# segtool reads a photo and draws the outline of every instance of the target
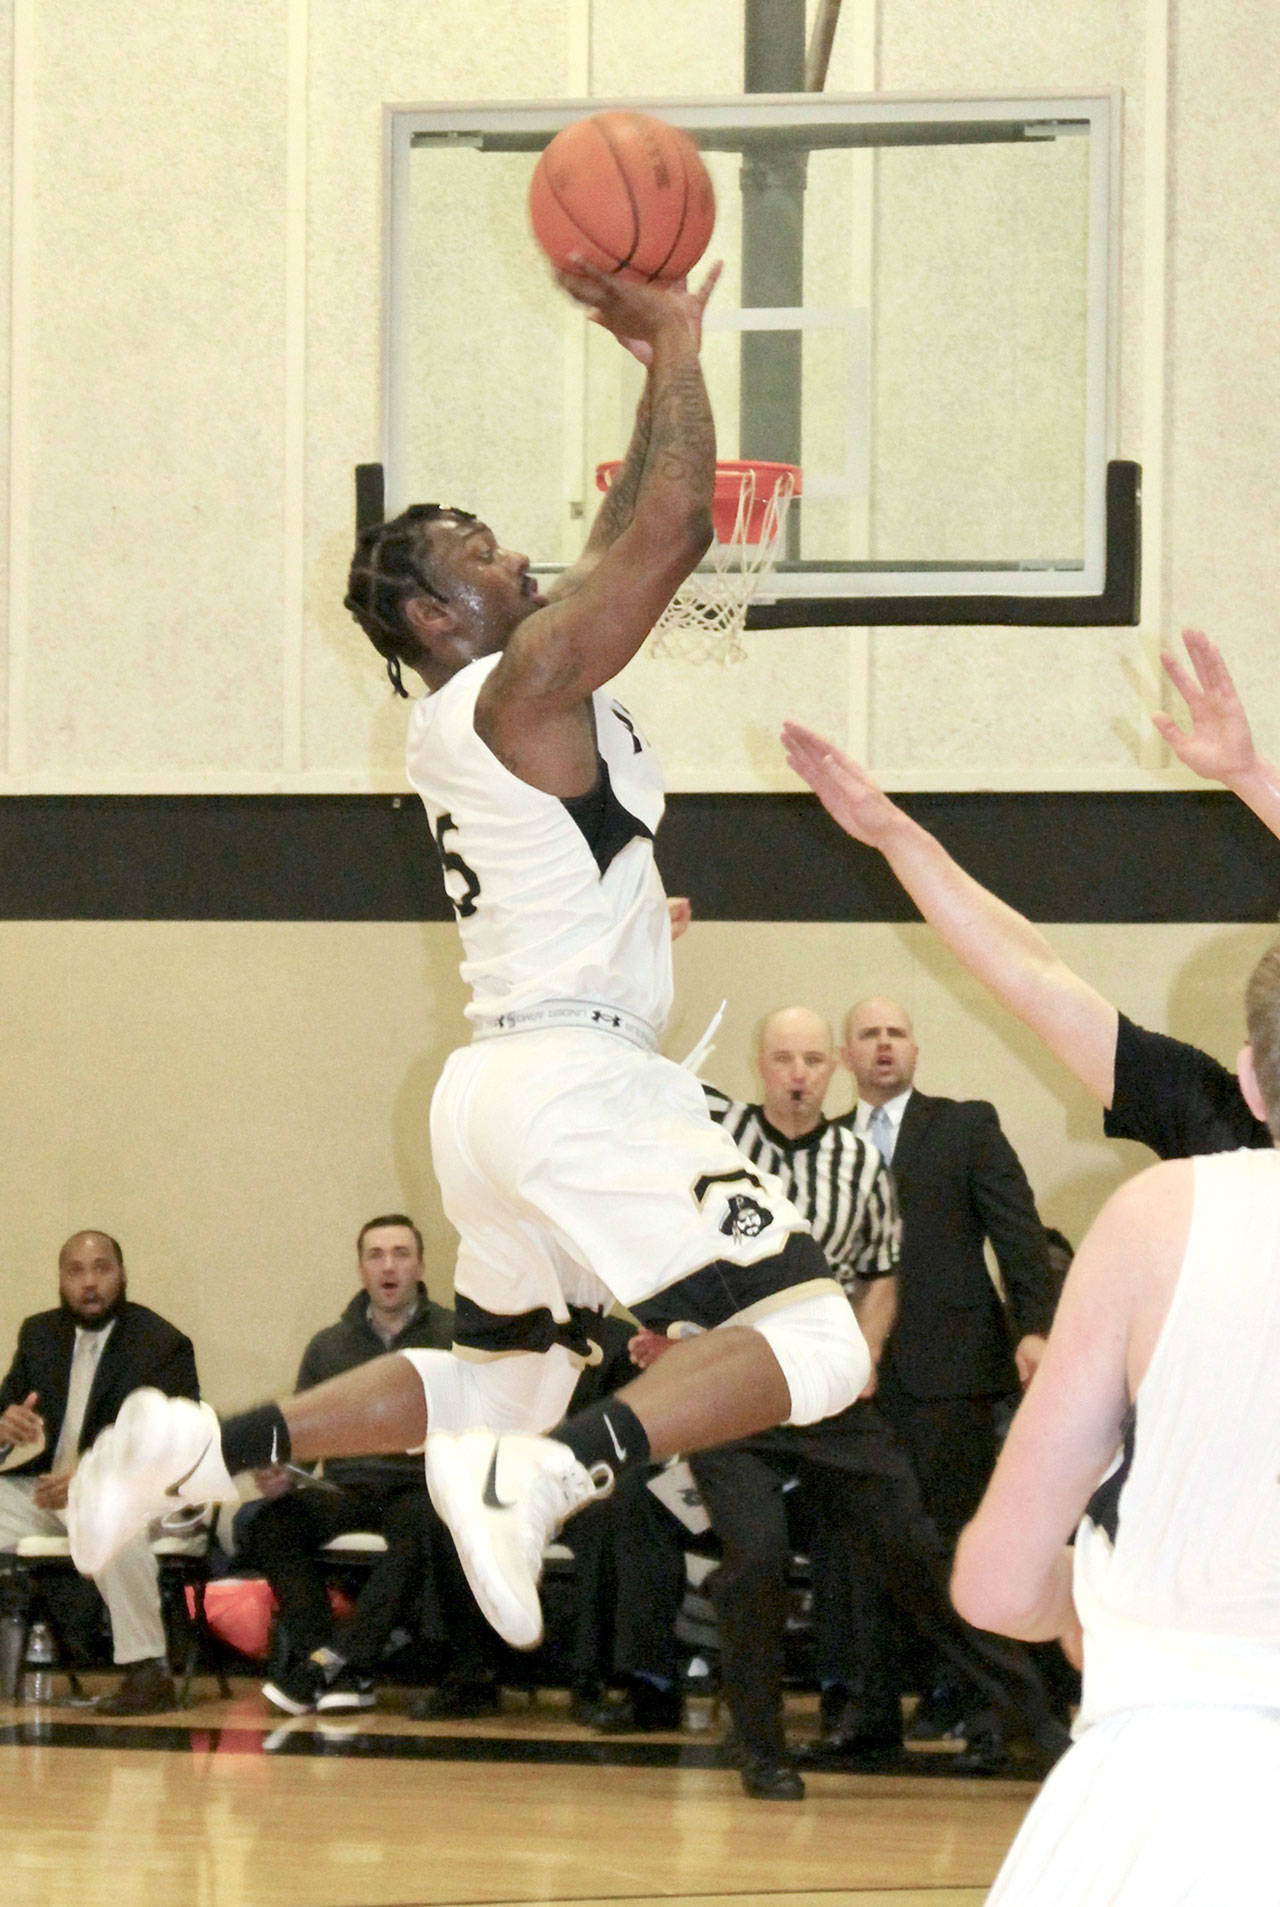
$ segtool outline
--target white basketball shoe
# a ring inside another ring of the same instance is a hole
[[[235,1500],[239,1495],[222,1459],[220,1423],[212,1407],[146,1387],[130,1393],[113,1424],[103,1431],[81,1461],[69,1487],[67,1525],[73,1561],[81,1574],[94,1575],[133,1537],[155,1520],[185,1505]]]
[[[545,1545],[576,1510],[612,1492],[613,1472],[605,1463],[586,1469],[566,1445],[551,1437],[474,1431],[429,1434],[425,1449],[426,1476],[432,1503],[452,1533],[470,1587],[486,1619],[510,1646],[533,1649],[542,1640],[543,1626],[538,1589]]]

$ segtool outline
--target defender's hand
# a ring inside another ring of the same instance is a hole
[[[1248,719],[1225,662],[1215,644],[1200,630],[1186,629],[1182,635],[1195,676],[1172,653],[1162,653],[1161,660],[1166,674],[1185,700],[1191,719],[1190,731],[1184,731],[1170,715],[1162,711],[1153,713],[1152,722],[1175,755],[1196,774],[1229,785],[1249,774],[1257,760]]]
[[[689,927],[692,917],[692,908],[689,899],[682,897],[668,897],[667,903],[672,941],[677,940]]]
[[[836,745],[801,724],[786,722],[781,733],[788,764],[811,787],[836,822],[856,840],[876,848],[901,812],[858,763],[838,749]]]
[[[44,1421],[35,1409],[39,1394],[34,1392],[29,1394],[22,1404],[11,1404],[0,1417],[0,1444],[17,1445],[37,1443],[44,1437]]]

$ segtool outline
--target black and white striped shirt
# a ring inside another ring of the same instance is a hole
[[[790,1140],[766,1119],[762,1107],[732,1100],[716,1088],[703,1085],[712,1117],[724,1126],[746,1157],[778,1177],[806,1219],[834,1274],[852,1297],[858,1282],[894,1274],[899,1257],[900,1223],[892,1178],[877,1148],[855,1133],[852,1114],[838,1121],[821,1120],[811,1133]]]

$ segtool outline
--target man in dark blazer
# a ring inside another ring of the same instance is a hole
[[[121,1246],[107,1234],[87,1230],[69,1237],[59,1253],[59,1307],[27,1318],[20,1327],[15,1357],[0,1389],[0,1550],[13,1549],[23,1536],[63,1534],[68,1483],[78,1457],[115,1418],[126,1397],[139,1386],[153,1386],[171,1395],[199,1399],[198,1383],[192,1342],[154,1311],[128,1300]],[[128,1715],[155,1713],[173,1706],[174,1692],[161,1616],[156,1562],[145,1534],[134,1539],[94,1580],[111,1616],[114,1661],[124,1671],[118,1689],[98,1704],[99,1712]]]
[[[898,1314],[880,1369],[880,1400],[912,1451],[928,1508],[951,1545],[981,1499],[997,1454],[1000,1411],[1035,1372],[1052,1318],[1054,1285],[1045,1237],[1025,1173],[989,1102],[940,1098],[914,1089],[918,1052],[909,1015],[891,998],[871,998],[850,1009],[842,1054],[858,1085],[855,1128],[880,1146],[894,1173],[902,1221]],[[1004,1299],[995,1288],[983,1252],[989,1240],[999,1268]]]
[[[995,1464],[1002,1423],[1042,1357],[1054,1307],[1054,1284],[1045,1237],[1028,1180],[991,1104],[932,1096],[914,1089],[918,1050],[909,1013],[893,998],[878,996],[861,1001],[847,1014],[842,1057],[858,1085],[854,1128],[880,1147],[894,1174],[902,1223],[898,1313],[879,1368],[879,1404],[908,1447],[927,1509],[949,1551],[976,1509]],[[913,1735],[939,1733],[969,1716],[968,1734],[981,1764],[993,1757],[980,1738],[992,1732],[982,1707],[945,1676],[918,1715]],[[983,1248],[990,1242],[1004,1293],[993,1284]],[[869,1602],[863,1611],[868,1624],[876,1620]]]

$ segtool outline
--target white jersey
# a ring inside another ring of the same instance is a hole
[[[1168,1313],[1138,1393],[1123,1454],[1092,1500],[1076,1537],[1073,1587],[1085,1637],[1084,1691],[1077,1731],[1111,1713],[1153,1705],[1231,1705],[1280,1711],[1280,1153],[1245,1150],[1195,1159],[1192,1217],[1186,1251]]]
[[[603,778],[595,795],[569,803],[519,779],[501,763],[474,729],[478,691],[500,659],[497,653],[467,665],[439,690],[416,701],[409,721],[407,771],[427,810],[463,941],[462,978],[473,994],[466,1012],[478,1029],[491,1027],[502,1015],[565,1000],[624,1010],[661,1034],[672,999],[671,935],[665,894],[654,860],[652,841],[663,812],[662,775],[650,748],[625,710],[603,690],[592,697]]]

